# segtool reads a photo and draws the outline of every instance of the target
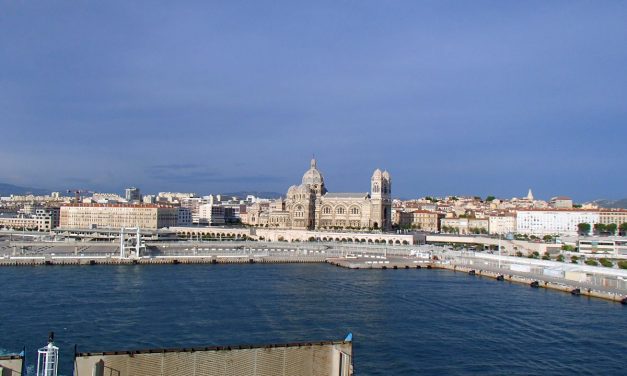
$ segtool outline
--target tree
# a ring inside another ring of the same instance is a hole
[[[517,251],[516,253],[516,257],[522,257],[523,255],[521,251]]]
[[[578,231],[580,235],[587,235],[589,234],[591,229],[591,225],[588,223],[580,223],[576,226],[578,226]]]
[[[613,224],[610,224],[606,225],[606,231],[611,235],[612,235],[616,234],[617,226],[618,228],[617,224],[611,223]]]
[[[552,241],[553,240],[553,236],[549,235],[545,235],[544,237],[543,235],[543,241],[547,243]]]
[[[562,250],[565,251],[574,251],[576,250],[574,246],[565,244],[564,243],[561,247]]]
[[[587,265],[594,266],[598,266],[599,264],[596,260],[592,259],[589,259],[585,261],[586,266]]]
[[[556,261],[560,262],[564,262],[564,258],[565,259],[563,255],[561,255],[561,254],[557,256]]]
[[[619,225],[620,234],[624,236],[627,235],[627,222],[624,222]]]
[[[550,255],[548,251],[547,252],[546,251],[542,257],[543,260],[550,260]]]
[[[486,197],[485,201],[488,202],[494,201],[496,197],[492,195],[490,195]]]
[[[606,225],[601,223],[598,223],[594,224],[594,232],[598,235],[600,235],[606,232]]]
[[[598,261],[600,262],[602,266],[607,267],[613,267],[613,263],[609,260],[605,258],[602,258]]]
[[[575,255],[571,256],[571,263],[576,264],[578,263],[579,257],[577,256],[573,256]]]
[[[618,262],[618,267],[621,269],[627,269],[627,260],[622,260]]]

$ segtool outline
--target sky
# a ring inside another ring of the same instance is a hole
[[[627,2],[621,1],[323,1],[105,1],[57,1],[37,2],[0,0],[0,182],[59,190],[74,189],[120,192],[124,187],[137,186],[144,192],[191,191],[201,194],[247,190],[285,192],[290,185],[299,183],[314,154],[330,192],[368,192],[372,173],[376,167],[390,171],[394,197],[410,198],[430,195],[525,196],[530,187],[539,199],[565,194],[579,201],[627,196]]]

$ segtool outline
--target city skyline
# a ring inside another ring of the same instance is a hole
[[[3,3],[0,61],[0,112],[3,125],[0,146],[0,182],[62,191],[76,188],[115,192],[132,185],[146,191],[194,191],[202,194],[246,190],[284,192],[314,153],[331,190],[341,192],[361,191],[374,168],[387,168],[394,177],[393,197],[461,195],[523,197],[530,187],[538,198],[567,195],[578,201],[625,198],[626,178],[619,167],[627,158],[622,139],[626,139],[627,52],[622,46],[627,35],[625,3],[596,4],[558,1],[533,7],[528,4],[478,2],[471,4],[400,2],[392,6],[374,2],[245,4],[194,3],[147,6],[117,2],[102,4],[41,4]]]

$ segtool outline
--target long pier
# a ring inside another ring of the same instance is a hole
[[[322,263],[326,262],[326,257],[314,256],[290,256],[286,257],[272,256],[259,257],[255,256],[158,256],[160,257],[148,258],[144,257],[140,258],[98,257],[14,257],[10,259],[0,259],[0,266],[41,266],[64,265],[150,265],[173,264],[241,264],[264,263]]]
[[[584,282],[576,282],[562,278],[534,275],[533,273],[515,272],[509,270],[479,269],[463,265],[454,264],[448,261],[420,260],[405,258],[393,258],[382,259],[378,258],[373,259],[359,258],[355,259],[339,258],[326,260],[330,264],[349,269],[373,269],[388,270],[411,269],[441,269],[456,272],[460,272],[479,277],[487,277],[499,281],[504,281],[523,284],[537,288],[543,288],[570,293],[574,295],[598,298],[627,304],[627,291],[615,289]]]

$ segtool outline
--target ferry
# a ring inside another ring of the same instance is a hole
[[[336,341],[304,342],[276,344],[197,347],[185,348],[131,350],[96,352],[79,352],[75,346],[73,369],[73,376],[158,376],[193,375],[197,376],[230,375],[243,375],[260,376],[264,375],[353,376],[353,352],[352,347],[353,337],[350,332],[344,340]],[[59,376],[59,348],[54,345],[54,334],[50,333],[47,345],[38,350],[36,376]],[[25,376],[24,350],[21,354],[0,356],[0,376]]]

